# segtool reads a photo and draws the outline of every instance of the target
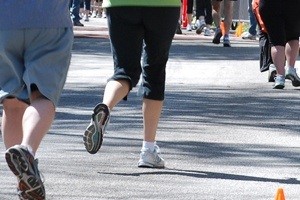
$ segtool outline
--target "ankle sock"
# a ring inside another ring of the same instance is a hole
[[[277,74],[276,77],[283,79],[286,77],[283,75]]]
[[[35,153],[33,151],[32,147],[29,145],[23,145],[26,146],[30,154],[34,157],[35,157]]]
[[[151,142],[143,141],[142,150],[142,151],[148,149],[152,152],[154,151],[155,142]]]

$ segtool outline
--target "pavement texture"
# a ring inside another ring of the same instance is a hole
[[[44,139],[37,154],[39,161],[39,168],[45,179],[47,199],[52,200],[143,199],[251,200],[270,200],[274,198],[278,188],[283,188],[287,200],[300,200],[300,124],[299,89],[292,86],[290,81],[286,81],[285,90],[274,90],[271,83],[267,82],[267,73],[259,73],[259,54],[258,41],[248,41],[232,36],[232,48],[211,44],[212,38],[183,31],[183,35],[176,35],[173,42],[167,67],[166,98],[157,136],[157,142],[161,149],[163,157],[166,161],[166,169],[152,169],[138,168],[137,163],[142,141],[142,133],[141,98],[137,95],[137,88],[133,89],[127,101],[121,102],[112,112],[111,120],[100,151],[94,155],[87,154],[83,144],[82,135],[89,122],[93,107],[101,101],[106,81],[113,74],[112,59],[105,19],[93,18],[88,22],[84,22],[85,27],[74,27],[75,35],[72,60],[68,77],[53,126]],[[16,179],[7,166],[4,157],[0,156],[1,173],[0,200],[16,200]],[[1,138],[0,154],[4,155],[5,149]]]

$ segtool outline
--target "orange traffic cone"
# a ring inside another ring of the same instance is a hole
[[[275,200],[285,200],[284,192],[282,188],[278,188],[275,198]]]
[[[236,30],[236,35],[235,33],[236,37],[240,37],[243,31],[243,26],[245,25],[241,22],[239,22],[237,27]]]

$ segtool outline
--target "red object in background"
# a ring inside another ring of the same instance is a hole
[[[260,15],[259,8],[259,4],[260,0],[253,0],[252,3],[252,8],[254,15],[255,16],[258,23],[260,27],[263,32],[267,33],[267,30],[262,19]]]
[[[187,0],[183,0],[182,3],[182,27],[184,27],[184,29],[187,25],[188,24],[187,19]]]

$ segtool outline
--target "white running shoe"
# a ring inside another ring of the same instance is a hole
[[[203,20],[199,21],[198,19],[197,23],[197,27],[196,32],[197,34],[201,34],[206,26],[206,25],[205,21],[201,21]]]
[[[297,74],[296,69],[292,67],[288,67],[286,70],[285,75],[286,73],[285,78],[290,80],[292,81],[292,85],[295,87],[296,87],[300,86],[300,79],[298,75]]]
[[[210,28],[206,27],[204,29],[204,36],[211,36],[212,34]]]
[[[256,35],[253,35],[248,32],[244,32],[242,35],[242,39],[255,40],[256,40]]]
[[[275,80],[275,84],[273,88],[274,89],[283,89],[285,86],[285,77],[282,75],[276,75]]]
[[[188,23],[186,30],[188,31],[192,31],[192,26],[189,24]]]
[[[140,154],[140,158],[138,163],[138,167],[155,168],[163,168],[165,167],[165,163],[164,159],[163,159],[158,155],[159,151],[159,149],[157,145],[152,153],[149,149],[143,150],[142,150]]]
[[[274,64],[270,64],[269,66],[268,81],[269,82],[274,82],[275,80],[276,75],[277,73],[276,68]]]

